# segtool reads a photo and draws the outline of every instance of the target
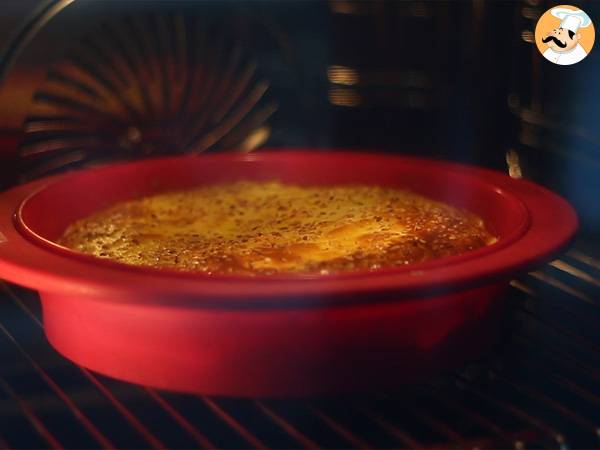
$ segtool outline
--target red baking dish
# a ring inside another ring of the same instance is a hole
[[[495,340],[505,304],[501,295],[511,277],[551,258],[567,245],[577,229],[577,217],[567,202],[549,191],[528,181],[512,179],[499,172],[445,162],[364,152],[278,151],[249,154],[236,153],[151,159],[73,172],[32,182],[0,194],[0,277],[41,292],[46,337],[58,351],[78,364],[110,376],[155,387],[206,394],[238,396],[297,396],[395,386],[452,369],[481,354]],[[480,215],[499,239],[494,245],[452,257],[392,269],[315,276],[281,275],[266,277],[216,276],[130,266],[73,252],[54,243],[69,223],[118,201],[159,192],[241,179],[274,180],[304,185],[367,184],[403,187],[472,211]]]

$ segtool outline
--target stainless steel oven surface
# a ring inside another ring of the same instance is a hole
[[[561,195],[576,211],[579,223],[573,242],[548,263],[524,268],[511,279],[488,279],[508,287],[492,291],[500,308],[487,313],[493,332],[479,314],[490,293],[477,290],[477,279],[471,279],[469,295],[455,297],[452,283],[441,286],[426,267],[406,273],[430,277],[432,284],[409,293],[421,320],[406,326],[423,339],[387,353],[364,344],[388,337],[411,336],[404,329],[385,335],[382,321],[357,309],[352,323],[370,323],[369,335],[352,340],[361,355],[329,339],[347,318],[344,308],[360,308],[338,292],[321,292],[313,281],[286,297],[284,315],[307,310],[321,297],[329,321],[317,316],[306,319],[315,335],[292,338],[314,345],[315,359],[309,349],[269,356],[262,365],[299,383],[292,387],[274,376],[258,379],[263,392],[276,392],[275,386],[287,386],[279,395],[213,395],[198,388],[171,389],[155,375],[147,385],[128,382],[116,371],[104,375],[88,362],[100,357],[109,368],[112,351],[93,349],[116,339],[59,343],[56,336],[78,336],[55,327],[88,327],[112,320],[107,315],[84,319],[80,308],[102,289],[95,263],[83,259],[76,274],[71,264],[64,287],[49,279],[53,292],[69,292],[71,320],[57,325],[37,291],[7,281],[20,268],[11,266],[2,251],[16,234],[0,229],[0,307],[0,449],[25,448],[462,448],[467,449],[598,448],[600,441],[600,133],[597,122],[600,111],[600,50],[593,47],[594,25],[600,24],[600,3],[585,0],[571,6],[543,0],[485,1],[313,1],[5,0],[0,8],[0,198],[3,224],[17,227],[24,213],[11,206],[27,182],[40,188],[67,174],[107,165],[113,178],[95,179],[92,204],[100,204],[96,195],[116,196],[116,165],[172,156],[244,153],[248,162],[282,149],[309,149],[332,161],[332,149],[363,152],[331,170],[331,179],[372,179],[368,155],[415,157],[443,161],[444,167],[456,167],[455,178],[470,172],[462,164],[498,171],[484,183],[506,174],[506,187],[528,180]],[[253,349],[264,358],[264,347],[291,336],[293,329],[267,336],[265,329],[223,346],[245,370],[222,372],[228,387],[250,386],[262,367],[244,365]],[[541,222],[515,199],[504,201],[521,221],[498,218],[505,228],[561,229],[565,240],[575,219],[558,208]],[[457,317],[476,325],[466,331],[456,328],[456,346],[435,354],[435,369],[408,377],[428,343],[447,332],[441,329]],[[49,229],[65,220],[54,215],[73,206],[85,211],[85,195],[69,193],[60,198],[71,203],[54,209],[35,198],[39,213],[29,213],[40,228]],[[147,286],[126,287],[144,311],[179,301],[188,279],[181,277],[178,288],[158,299]],[[316,179],[329,169],[312,167],[313,154],[289,168],[259,174],[261,178]],[[222,290],[237,290],[235,301],[258,304],[273,283],[258,287],[222,284]],[[449,189],[444,198],[501,216],[477,196]],[[271,312],[237,304],[224,308],[220,296],[194,307],[244,311],[260,320]],[[383,288],[372,301],[392,310],[399,300]],[[26,262],[32,278],[44,280],[49,268],[34,260]],[[135,314],[118,326],[131,328],[134,339],[144,331]],[[448,297],[462,304],[437,311],[427,302]],[[166,360],[175,361],[193,346],[171,345]],[[86,361],[65,358],[66,348],[86,348]],[[234,167],[221,165],[211,179],[234,177]],[[347,388],[359,373],[368,374],[366,388]],[[369,365],[394,368],[372,379]],[[185,332],[176,325],[164,328],[175,336]],[[114,364],[131,367],[139,362],[135,359]],[[383,184],[393,175],[380,168]],[[530,238],[528,246],[548,245]],[[190,169],[177,172],[184,181]]]

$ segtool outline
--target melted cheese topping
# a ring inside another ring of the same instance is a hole
[[[74,223],[66,230],[59,243],[74,250],[131,264],[209,273],[270,274],[285,272],[326,274],[339,271],[397,266],[457,254],[491,244],[497,240],[486,230],[482,220],[470,213],[407,191],[371,186],[302,187],[272,182],[263,183],[242,181],[228,184],[208,186],[188,191],[166,193],[121,203]]]

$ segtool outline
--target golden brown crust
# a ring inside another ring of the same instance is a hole
[[[209,273],[262,274],[285,273],[324,273],[364,269],[372,270],[418,262],[461,253],[493,243],[496,239],[486,229],[481,219],[470,213],[407,191],[371,186],[302,187],[272,182],[262,183],[242,181],[233,183],[209,186],[189,191],[168,193],[121,203],[70,225],[58,243],[75,250],[131,264]]]

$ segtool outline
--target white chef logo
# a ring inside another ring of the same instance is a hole
[[[594,28],[590,17],[582,10],[572,6],[565,5],[550,9],[540,19],[536,27],[536,43],[543,56],[552,63],[560,65],[571,65],[579,62],[585,58],[593,46],[594,36]],[[581,35],[585,32],[585,37]]]

